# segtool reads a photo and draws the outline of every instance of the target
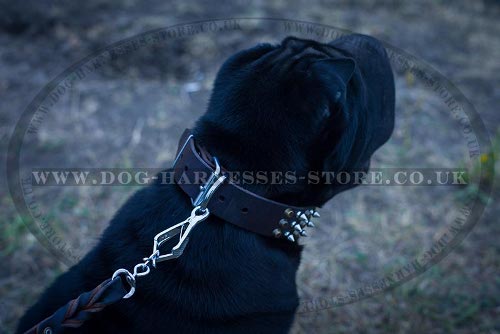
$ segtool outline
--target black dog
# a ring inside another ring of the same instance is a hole
[[[394,82],[388,58],[384,49],[376,39],[360,35],[349,35],[327,44],[290,37],[278,45],[263,44],[235,54],[224,63],[218,74],[206,114],[199,119],[194,130],[195,140],[220,160],[222,166],[233,171],[293,171],[304,174],[311,170],[350,171],[368,168],[371,154],[390,138],[394,123]],[[138,333],[285,333],[289,331],[298,304],[295,277],[300,261],[301,247],[286,240],[262,237],[229,224],[213,215],[193,232],[183,256],[176,260],[161,263],[150,274],[139,281],[135,295],[105,309],[74,332],[98,333],[125,332]],[[133,195],[114,217],[98,245],[83,260],[57,279],[20,321],[19,332],[28,329],[83,292],[91,290],[120,267],[129,269],[150,253],[154,234],[185,219],[192,209],[190,199],[175,185],[154,184]],[[291,205],[304,206],[321,206],[334,195],[354,185],[311,184],[299,182],[294,184],[248,185],[249,190],[265,197]]]

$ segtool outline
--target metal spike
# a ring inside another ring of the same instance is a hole
[[[279,221],[279,225],[282,226],[282,227],[287,225],[288,223],[288,221],[284,219],[282,219]]]
[[[289,241],[294,242],[295,240],[294,236],[289,232],[285,232],[284,235]]]
[[[274,229],[273,232],[274,237],[276,238],[280,238],[282,235],[282,233],[280,229]]]
[[[314,228],[315,226],[315,224],[313,222],[309,221],[307,223],[308,228],[309,227]]]
[[[291,221],[290,223],[291,227],[295,227],[298,223],[295,221]]]
[[[312,215],[314,216],[312,217],[319,218],[320,216],[320,214],[316,211],[314,211]]]
[[[306,221],[308,220],[308,218],[305,214],[301,214],[299,217],[299,219]]]
[[[301,236],[306,237],[308,236],[306,232],[307,231],[302,230],[300,233]]]
[[[298,224],[297,223],[294,227],[295,230],[299,232],[303,231],[302,230],[301,226]]]

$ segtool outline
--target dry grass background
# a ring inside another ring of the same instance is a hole
[[[0,157],[5,158],[8,139],[23,108],[50,79],[73,63],[100,47],[150,29],[199,19],[240,16],[282,17],[314,21],[373,35],[409,52],[433,65],[459,87],[477,108],[498,148],[500,144],[499,90],[500,29],[497,19],[500,8],[495,2],[475,2],[422,1],[409,3],[360,1],[328,3],[319,1],[222,2],[217,6],[193,2],[127,1],[122,4],[93,0],[81,4],[51,5],[47,2],[2,3],[0,43]],[[172,160],[178,137],[203,111],[214,76],[223,59],[239,49],[264,41],[277,42],[286,33],[274,30],[273,24],[262,24],[246,31],[214,36],[199,35],[167,45],[141,50],[106,66],[77,85],[46,118],[37,137],[23,146],[22,162],[25,167],[162,167]],[[443,229],[450,224],[466,190],[446,187],[360,187],[340,195],[326,205],[317,228],[308,239],[297,279],[302,300],[337,295],[377,279],[406,263],[432,243]],[[496,333],[500,331],[499,225],[495,221],[500,211],[495,201],[498,191],[498,181],[486,213],[468,238],[448,257],[423,275],[393,290],[350,305],[297,315],[293,333],[408,333]],[[467,165],[467,151],[459,130],[442,101],[406,71],[396,71],[397,101],[397,121],[394,136],[374,157],[373,167],[455,167]],[[11,332],[18,318],[56,276],[67,269],[30,234],[15,210],[3,177],[0,181],[0,258],[3,265],[0,274],[0,331]],[[36,189],[36,197],[53,227],[80,256],[93,246],[112,215],[137,187],[43,187]]]

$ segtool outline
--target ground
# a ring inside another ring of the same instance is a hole
[[[484,123],[497,151],[500,146],[500,115],[497,111],[499,99],[500,45],[499,5],[493,1],[429,1],[403,2],[341,1],[334,3],[319,1],[220,2],[216,5],[206,2],[129,1],[123,2],[89,0],[81,4],[53,4],[48,1],[0,2],[0,172],[4,175],[8,141],[21,114],[38,92],[57,75],[84,57],[109,44],[152,29],[212,18],[251,17],[277,17],[321,23],[375,36],[429,64],[452,82],[474,105]],[[260,42],[277,42],[288,34],[301,35],[300,29],[284,30],[283,25],[272,21],[243,21],[243,30],[196,35],[132,52],[111,62],[82,81],[47,116],[37,134],[27,139],[22,148],[23,167],[164,167],[172,160],[179,134],[203,113],[214,76],[223,59],[236,51]],[[450,225],[471,187],[372,187],[366,186],[341,194],[324,207],[318,227],[304,243],[306,247],[297,280],[302,301],[318,301],[320,297],[340,295],[381,278],[407,263],[437,240],[440,232]],[[496,176],[492,197],[483,199],[488,205],[481,219],[465,240],[441,262],[409,282],[373,297],[350,304],[297,314],[292,333],[383,333],[387,332],[434,333],[500,333],[499,231],[498,180]],[[411,71],[395,68],[397,98],[396,129],[392,138],[374,157],[373,167],[470,167],[467,150],[458,125],[436,93],[424,86]],[[12,332],[18,319],[26,309],[67,265],[51,253],[32,235],[16,210],[4,177],[0,181],[0,258],[2,265],[0,276],[0,331]],[[137,187],[40,187],[34,192],[50,224],[79,257],[92,247],[112,215]],[[493,159],[488,150],[482,159]]]

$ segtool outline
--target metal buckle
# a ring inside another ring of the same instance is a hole
[[[221,168],[218,160],[215,156],[211,159],[213,159],[215,166],[215,171],[211,175],[206,184],[200,187],[200,192],[195,200],[191,199],[192,205],[196,207],[200,206],[202,210],[205,210],[213,194],[220,184],[222,184],[227,177],[221,174]],[[174,170],[178,161],[183,153],[189,142],[189,141],[195,137],[191,134],[186,140],[183,145],[176,157],[173,164]]]
[[[199,206],[203,210],[205,210],[213,194],[217,189],[224,181],[227,177],[221,174],[221,168],[217,158],[213,157],[214,162],[216,167],[214,172],[213,172],[208,180],[204,186],[200,186],[200,192],[194,201],[191,198],[192,205],[196,207]]]
[[[174,168],[183,152],[189,142],[194,136],[192,135],[193,134],[189,135],[182,147],[178,154],[177,155],[172,166]]]

